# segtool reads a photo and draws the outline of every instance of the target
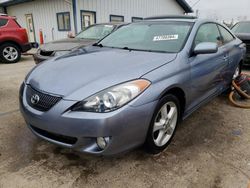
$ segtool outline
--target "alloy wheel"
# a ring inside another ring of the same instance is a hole
[[[178,110],[176,104],[173,102],[167,102],[167,103],[163,105],[161,109],[159,111],[155,119],[153,129],[153,140],[156,146],[161,147],[165,145],[171,138],[172,137],[177,124],[178,118]]]
[[[18,57],[18,52],[16,48],[9,46],[10,47],[5,47],[3,51],[3,56],[6,60],[11,61],[15,61]]]

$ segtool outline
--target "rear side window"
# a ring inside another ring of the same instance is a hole
[[[219,27],[223,40],[223,41],[225,44],[231,42],[233,39],[234,41],[234,36],[226,29],[223,27],[219,25],[217,26]]]
[[[2,27],[6,25],[8,21],[8,19],[5,19],[1,18],[0,21],[0,27]]]
[[[200,43],[204,42],[208,42],[217,43],[219,47],[220,45],[221,47],[222,43],[221,36],[219,31],[217,25],[212,23],[207,23],[209,24],[205,24],[200,27],[195,38],[195,46],[199,44]]]

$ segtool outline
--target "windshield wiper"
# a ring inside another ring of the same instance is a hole
[[[120,49],[122,49],[132,51],[141,51],[152,52],[152,50],[138,49],[131,48],[127,47],[124,47]]]
[[[94,43],[93,46],[96,46],[101,48],[104,47],[101,43]]]
[[[165,51],[156,50],[144,49],[138,49],[126,47],[122,47],[124,48],[118,48],[121,49],[132,51],[138,51],[151,52],[165,53],[169,53]]]

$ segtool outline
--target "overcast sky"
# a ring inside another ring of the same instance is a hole
[[[239,20],[250,19],[250,0],[201,0],[193,7],[194,11],[199,10],[199,16],[203,18],[209,18],[221,20],[226,20],[227,22],[232,20],[232,17],[235,21]],[[190,5],[191,6],[195,3],[199,1],[197,0],[186,0]]]

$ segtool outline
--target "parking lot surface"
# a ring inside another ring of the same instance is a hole
[[[0,188],[5,187],[118,187],[163,187],[192,188],[196,187],[227,188],[246,188],[250,181],[250,110],[239,109],[230,105],[227,96],[220,96],[208,104],[197,111],[180,125],[176,135],[169,147],[161,155],[153,156],[145,153],[142,148],[114,157],[94,157],[72,151],[68,149],[64,149],[37,138],[29,131],[18,109],[18,93],[19,87],[28,71],[35,66],[31,56],[25,56],[20,63],[14,64],[0,64]]]

